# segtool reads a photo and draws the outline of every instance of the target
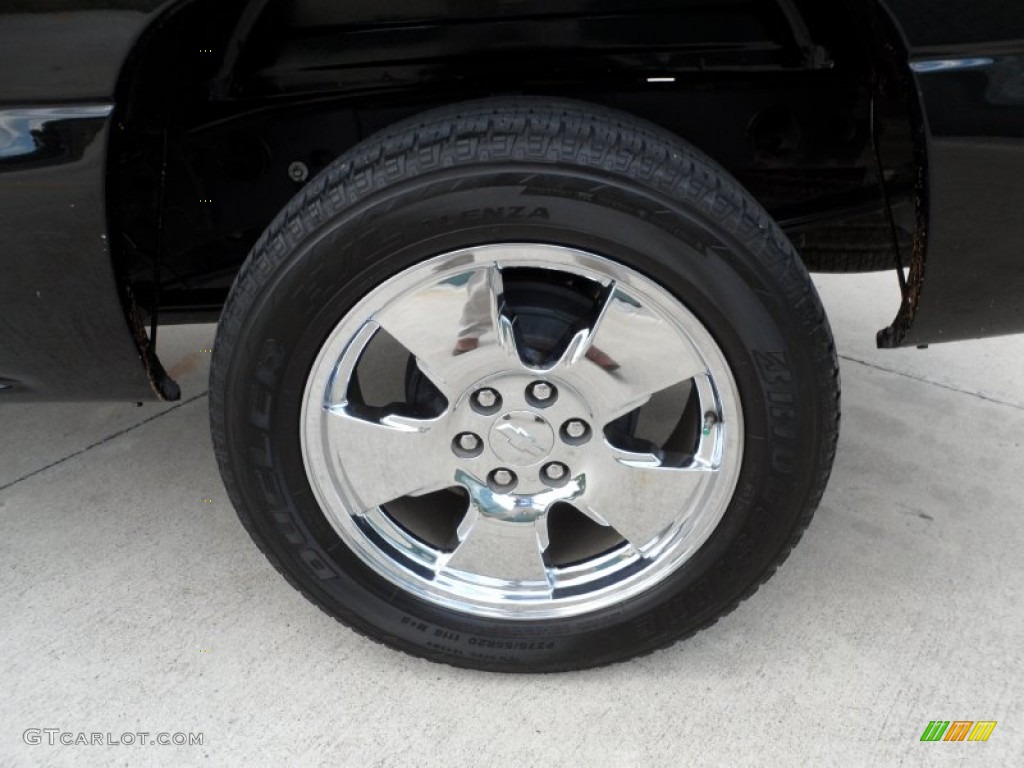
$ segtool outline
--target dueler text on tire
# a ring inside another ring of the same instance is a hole
[[[828,480],[838,429],[838,371],[831,335],[815,290],[790,243],[758,204],[719,166],[677,137],[629,115],[572,101],[510,97],[450,106],[391,127],[347,152],[304,188],[261,236],[236,280],[220,323],[211,373],[211,428],[220,469],[239,516],[272,563],[316,605],[362,633],[413,654],[478,669],[553,671],[599,665],[651,651],[712,623],[756,589],[784,559],[809,521]]]

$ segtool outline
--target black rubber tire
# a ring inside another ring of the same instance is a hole
[[[806,229],[790,233],[790,238],[800,254],[809,271],[823,273],[860,273],[897,270],[897,262],[894,254],[892,229],[885,213],[875,213],[851,220]],[[896,233],[902,252],[908,252],[912,246],[912,235],[898,227]]]
[[[784,560],[808,523],[826,486],[837,440],[839,411],[838,367],[829,326],[807,271],[787,239],[759,205],[718,165],[674,135],[628,115],[579,102],[510,97],[453,105],[391,127],[347,152],[307,185],[260,237],[236,279],[218,327],[210,380],[210,409],[214,449],[228,493],[250,535],[280,572],[321,609],[371,638],[423,657],[462,666],[498,671],[557,671],[601,665],[655,650],[711,624],[756,590]],[[348,551],[322,514],[306,479],[299,443],[299,412],[306,376],[322,342],[353,303],[389,276],[438,253],[476,244],[530,240],[578,247],[627,264],[670,290],[707,326],[725,354],[739,388],[745,420],[745,454],[737,489],[717,530],[696,554],[657,586],[617,606],[575,618],[530,622],[492,620],[460,615],[395,589]]]

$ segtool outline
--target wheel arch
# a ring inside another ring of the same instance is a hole
[[[367,134],[424,108],[495,93],[526,92],[591,100],[645,116],[699,145],[735,174],[792,234],[865,211],[896,211],[911,232],[898,263],[923,265],[925,126],[913,80],[905,77],[907,52],[895,20],[879,3],[848,2],[826,12],[806,0],[738,0],[709,15],[703,3],[607,2],[588,17],[583,3],[572,0],[553,6],[532,1],[497,7],[473,22],[459,3],[386,1],[371,10],[309,0],[178,1],[163,6],[137,41],[119,76],[108,169],[112,238],[116,272],[136,298],[145,318],[171,322],[216,317],[236,270],[259,232],[310,175]],[[702,130],[685,114],[703,109],[727,130]],[[690,40],[665,40],[664,27],[692,30]],[[621,39],[612,53],[602,36],[619,27]],[[494,42],[515,65],[503,66],[487,47]],[[794,136],[814,148],[799,157],[791,152]],[[715,43],[725,29],[737,39]],[[558,46],[544,44],[545,31]]]

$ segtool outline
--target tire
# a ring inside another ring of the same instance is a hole
[[[552,99],[501,98],[450,106],[393,126],[345,153],[306,186],[260,237],[237,277],[220,320],[211,369],[210,408],[214,448],[227,491],[243,523],[273,565],[319,608],[370,638],[435,661],[494,671],[557,671],[597,666],[653,651],[711,624],[756,590],[786,557],[809,522],[827,483],[838,434],[839,381],[831,333],[815,290],[791,244],[758,204],[718,165],[677,137],[634,117],[592,105]]]
[[[840,223],[790,233],[790,237],[810,272],[829,273],[860,273],[896,270],[897,264],[893,250],[893,236],[886,213],[877,213]],[[905,229],[897,228],[897,236],[901,250],[908,253],[912,245],[912,236]]]

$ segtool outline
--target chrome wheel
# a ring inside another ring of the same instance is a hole
[[[306,471],[321,508],[342,541],[375,571],[401,589],[459,612],[501,619],[534,619],[574,616],[612,605],[652,587],[690,558],[714,531],[732,498],[743,453],[742,416],[734,379],[717,344],[699,321],[678,300],[640,273],[596,255],[554,245],[516,244],[478,247],[444,254],[401,273],[373,290],[339,322],[324,344],[307,379],[302,407],[301,442]],[[580,299],[574,313],[545,309],[572,301],[521,301],[523,284],[535,291],[574,291]],[[383,350],[416,366],[388,365]]]

